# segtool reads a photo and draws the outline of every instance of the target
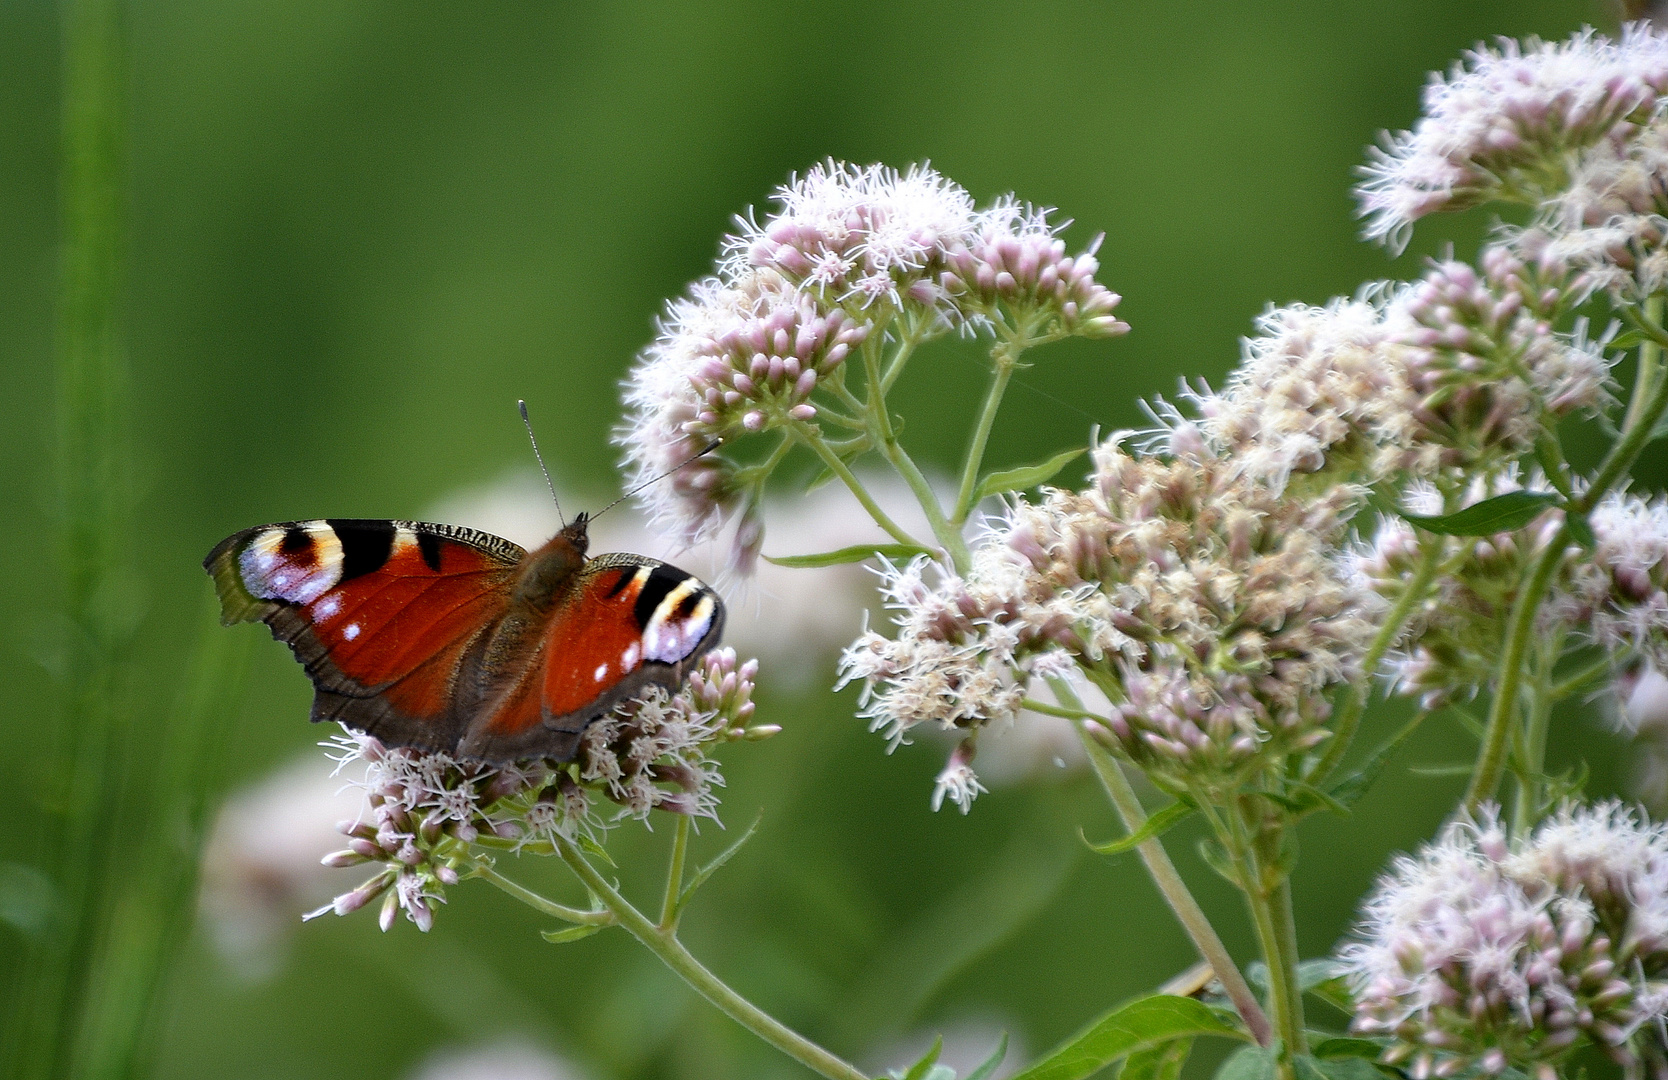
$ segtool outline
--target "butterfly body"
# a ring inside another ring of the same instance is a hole
[[[257,526],[227,537],[204,561],[221,598],[223,622],[262,621],[293,650],[315,685],[312,720],[338,720],[394,746],[410,746],[495,763],[533,757],[571,760],[586,725],[654,684],[676,689],[701,655],[718,643],[724,619],[722,603],[711,589],[684,571],[642,556],[616,553],[587,560],[587,519],[581,516],[532,553],[492,535],[449,525],[370,519],[328,519]]]

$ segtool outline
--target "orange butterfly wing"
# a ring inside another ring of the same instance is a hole
[[[491,535],[452,526],[387,520],[333,519],[267,525],[241,531],[219,544],[205,561],[220,594],[224,622],[266,621],[274,637],[289,644],[315,684],[312,720],[339,720],[393,744],[451,751],[483,703],[485,650],[491,631],[508,608],[516,567],[526,553],[518,546]]]
[[[688,573],[663,563],[635,555],[615,553],[587,562],[555,604],[538,649],[520,678],[464,740],[460,753],[495,761],[531,756],[570,760],[586,725],[653,684],[676,690],[702,654],[718,643],[725,618],[722,603],[712,589]]]

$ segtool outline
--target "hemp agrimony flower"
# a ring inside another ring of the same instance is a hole
[[[1445,78],[1435,75],[1425,91],[1423,115],[1412,130],[1385,136],[1385,149],[1375,152],[1358,193],[1368,236],[1400,249],[1414,220],[1437,211],[1463,209],[1501,198],[1535,204],[1567,185],[1570,154],[1610,138],[1621,139],[1645,119],[1668,87],[1668,39],[1642,23],[1628,28],[1617,43],[1586,30],[1561,43],[1500,41],[1497,48],[1478,46]]]
[[[305,917],[345,915],[382,896],[381,925],[388,930],[401,909],[424,932],[432,927],[435,905],[471,865],[471,844],[496,841],[515,850],[549,848],[555,839],[594,835],[609,824],[598,814],[598,798],[618,804],[615,819],[646,819],[652,810],[715,818],[721,776],[708,754],[719,742],[767,737],[774,727],[748,728],[756,661],[737,664],[733,649],[710,651],[682,689],[671,695],[658,686],[587,726],[573,762],[530,760],[500,767],[407,748],[387,748],[372,736],[350,731],[328,743],[337,750],[338,771],[363,764],[363,777],[351,781],[366,792],[371,817],[341,823],[350,846],[323,858],[327,866],[379,863],[379,871],[357,888]]]
[[[1095,472],[1084,492],[1051,491],[1036,505],[1021,498],[975,550],[972,572],[963,578],[939,567],[929,583],[925,559],[884,572],[884,585],[898,633],[891,639],[869,630],[842,657],[842,679],[864,681],[864,714],[895,743],[921,722],[976,731],[1016,717],[1030,677],[1081,671],[1114,694],[1109,738],[1151,772],[1178,785],[1227,783],[1230,776],[1314,746],[1327,737],[1327,688],[1354,678],[1373,625],[1365,615],[1375,600],[1347,578],[1334,552],[1357,494],[1345,486],[1317,498],[1284,497],[1224,459],[1203,453],[1169,460],[1128,455],[1113,438],[1095,448]]]
[[[1660,670],[1668,668],[1668,507],[1660,497],[1649,502],[1632,494],[1614,492],[1604,498],[1588,517],[1595,541],[1590,559],[1573,566],[1569,583],[1551,603],[1571,625],[1579,627],[1597,644],[1613,652],[1641,654]]]
[[[858,166],[829,161],[777,191],[778,210],[761,221],[740,218],[740,233],[725,238],[716,275],[695,283],[684,298],[669,304],[657,340],[642,352],[626,385],[627,416],[617,435],[633,485],[657,476],[718,442],[723,447],[678,470],[672,485],[652,485],[638,493],[656,526],[686,544],[709,538],[728,522],[739,519],[731,563],[749,572],[764,540],[759,508],[764,482],[789,441],[821,441],[824,422],[848,430],[860,425],[846,371],[855,352],[888,343],[910,347],[954,329],[998,334],[1022,347],[1064,336],[1111,336],[1129,329],[1112,314],[1120,299],[1093,279],[1099,264],[1092,250],[1070,256],[1045,212],[1007,198],[979,211],[967,191],[923,165],[901,173],[880,165]],[[764,464],[746,464],[729,449],[746,438],[774,433],[784,441]]]
[[[1400,858],[1365,905],[1360,938],[1341,953],[1357,1003],[1355,1030],[1389,1038],[1384,1060],[1407,1065],[1414,1077],[1449,1076],[1473,1067],[1488,1075],[1519,1067],[1551,1080],[1558,1065],[1580,1041],[1591,1041],[1625,1064],[1637,1063],[1643,1054],[1662,1061],[1650,1026],[1668,1011],[1668,984],[1660,980],[1668,966],[1668,835],[1616,802],[1589,808],[1567,808],[1513,845],[1490,813],[1476,823],[1458,822],[1416,856]]]

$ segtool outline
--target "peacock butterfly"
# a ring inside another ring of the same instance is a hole
[[[414,747],[499,764],[525,758],[572,759],[586,725],[653,684],[676,690],[699,657],[718,643],[725,617],[722,602],[712,589],[681,569],[638,555],[617,553],[586,560],[588,518],[582,514],[534,552],[490,534],[451,525],[376,519],[328,519],[270,524],[239,531],[216,546],[203,563],[217,586],[224,624],[259,620],[292,649],[316,687],[311,719],[339,721],[392,745]]]

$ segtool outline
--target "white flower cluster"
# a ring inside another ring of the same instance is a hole
[[[756,433],[811,423],[818,413],[812,396],[830,379],[839,385],[851,351],[906,332],[917,340],[953,329],[999,331],[1027,337],[1116,335],[1129,329],[1113,315],[1120,298],[1094,280],[1099,264],[1092,251],[1069,255],[1045,212],[1006,199],[979,211],[966,191],[925,166],[907,171],[828,162],[778,191],[779,211],[758,223],[743,219],[740,233],[726,238],[717,274],[692,285],[687,296],[670,304],[656,341],[643,351],[626,382],[627,417],[617,434],[633,486],[661,476],[713,445]],[[639,495],[656,526],[687,544],[706,539],[756,500],[737,479],[737,467],[715,453],[679,469],[670,485],[654,484]],[[763,535],[755,520],[733,562],[745,570]]]
[[[1607,290],[1621,303],[1635,303],[1660,292],[1668,281],[1668,188],[1668,122],[1659,112],[1637,136],[1622,143],[1609,139],[1583,154],[1574,168],[1570,187],[1553,200],[1548,209],[1549,226],[1555,233],[1550,245],[1554,253],[1586,271],[1595,286]]]
[[[843,678],[864,681],[864,713],[895,742],[922,722],[971,731],[1016,716],[1030,677],[1081,672],[1117,690],[1109,737],[1149,770],[1180,785],[1211,783],[1313,746],[1328,736],[1326,690],[1353,677],[1373,628],[1365,613],[1375,601],[1347,581],[1333,551],[1356,493],[1345,486],[1313,498],[1284,497],[1219,458],[1205,455],[1166,460],[1128,455],[1113,439],[1095,448],[1095,474],[1084,492],[1052,491],[1038,504],[1017,500],[1004,522],[981,541],[966,579],[941,571],[930,585],[921,560],[884,574],[897,636],[866,632],[842,657]]]
[[[1595,542],[1590,558],[1572,567],[1570,579],[1553,598],[1552,606],[1568,624],[1582,628],[1596,643],[1613,652],[1641,653],[1659,670],[1668,670],[1668,505],[1661,497],[1650,501],[1618,491],[1605,497],[1589,516]]]
[[[1531,450],[1538,433],[1574,411],[1594,411],[1610,401],[1610,358],[1583,333],[1555,334],[1551,320],[1586,295],[1589,279],[1547,256],[1543,236],[1525,233],[1508,245],[1486,247],[1479,270],[1458,262],[1434,263],[1420,280],[1398,288],[1378,287],[1353,300],[1336,299],[1323,308],[1299,304],[1270,310],[1257,321],[1258,334],[1245,342],[1243,360],[1221,392],[1189,392],[1185,398],[1197,420],[1171,410],[1167,440],[1184,449],[1191,425],[1215,452],[1234,459],[1238,468],[1281,489],[1301,477],[1304,491],[1343,481],[1399,487],[1414,478],[1446,478],[1450,483],[1496,472]]]
[[[1660,1064],[1662,1046],[1655,1025],[1668,1009],[1668,939],[1668,835],[1616,802],[1588,808],[1566,808],[1514,847],[1491,814],[1477,824],[1457,823],[1415,857],[1400,858],[1365,905],[1359,940],[1340,952],[1357,1004],[1354,1028],[1362,1034],[1388,1037],[1385,1061],[1404,1064],[1414,1078],[1451,1076],[1469,1069],[1496,1076],[1510,1067],[1531,1071],[1540,1080],[1554,1080],[1558,1063],[1584,1039],[1596,1044],[1622,1063],[1637,1066],[1642,1055]]]
[[[345,915],[382,896],[381,925],[387,931],[401,910],[424,932],[432,927],[435,903],[444,902],[444,886],[456,884],[470,845],[484,838],[504,842],[519,850],[595,832],[606,825],[592,806],[595,796],[618,803],[618,817],[646,818],[652,809],[714,817],[718,801],[712,789],[724,783],[708,753],[717,742],[768,737],[775,727],[748,727],[756,661],[737,664],[733,649],[708,652],[701,667],[675,695],[656,687],[587,727],[573,762],[530,760],[500,767],[407,748],[386,748],[374,737],[350,731],[328,743],[337,750],[338,771],[363,764],[363,776],[352,781],[366,792],[371,818],[342,822],[339,830],[349,837],[348,848],[323,857],[327,866],[379,863],[380,869],[359,887],[306,916]]]
[[[1400,248],[1413,221],[1430,213],[1472,207],[1496,198],[1535,203],[1566,186],[1571,154],[1609,139],[1622,140],[1648,116],[1668,87],[1668,38],[1643,24],[1628,28],[1617,43],[1586,30],[1560,43],[1501,41],[1496,49],[1479,46],[1447,78],[1435,77],[1425,91],[1423,114],[1413,130],[1387,136],[1384,150],[1376,152],[1358,193],[1369,236]]]

